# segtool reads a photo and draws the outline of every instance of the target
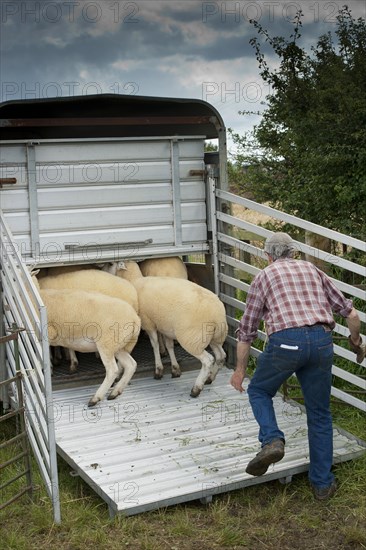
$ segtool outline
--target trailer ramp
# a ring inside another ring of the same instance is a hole
[[[257,438],[257,425],[252,415],[246,392],[241,395],[230,386],[229,381],[232,371],[226,368],[220,371],[214,383],[205,387],[199,398],[193,399],[189,395],[198,370],[184,372],[180,379],[172,379],[167,373],[161,382],[150,377],[135,378],[121,397],[114,401],[105,400],[92,409],[87,407],[88,398],[94,393],[94,386],[54,391],[56,443],[59,453],[108,505],[111,517],[119,513],[131,515],[197,499],[209,502],[213,495],[276,479],[289,483],[293,475],[307,470],[309,463],[306,422],[306,417],[300,406],[283,401],[279,394],[274,400],[278,420],[287,437],[285,459],[271,467],[263,477],[253,477],[245,473],[246,465],[259,449]],[[365,452],[366,444],[352,436],[334,428],[334,463],[356,458]]]

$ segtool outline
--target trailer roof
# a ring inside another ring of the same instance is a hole
[[[183,135],[201,135],[210,138],[217,138],[220,132],[225,130],[223,121],[217,110],[211,105],[203,100],[193,99],[155,97],[113,94],[97,94],[80,96],[16,100],[0,103],[0,116],[1,138],[5,140],[22,139],[46,139],[69,138],[120,137]]]

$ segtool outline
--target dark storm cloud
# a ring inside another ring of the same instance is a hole
[[[229,126],[236,127],[238,110],[259,109],[266,92],[260,78],[254,50],[248,40],[258,35],[267,61],[275,65],[278,61],[270,46],[260,37],[249,19],[255,18],[271,36],[283,36],[288,39],[293,31],[292,20],[298,8],[303,8],[302,44],[308,51],[322,34],[335,30],[336,16],[344,2],[317,1],[221,0],[214,2],[190,0],[0,0],[1,42],[0,66],[1,88],[1,100],[106,92],[177,97],[193,97],[209,101],[225,115]],[[365,17],[365,1],[351,0],[349,4],[355,17]]]
[[[23,89],[30,83],[28,97],[32,92],[34,83],[77,81],[83,68],[90,72],[106,70],[117,61],[132,60],[149,63],[155,59],[157,71],[161,61],[177,54],[193,60],[197,57],[209,61],[231,60],[252,54],[246,34],[249,28],[249,23],[244,21],[241,26],[236,25],[234,34],[230,24],[221,23],[221,32],[213,34],[211,27],[202,20],[202,3],[191,2],[192,11],[185,11],[173,4],[156,3],[156,11],[152,13],[152,3],[125,3],[116,12],[116,3],[78,2],[6,2],[2,4],[2,42],[1,79],[9,96],[17,92],[17,83],[21,83]],[[207,33],[207,39],[201,39]]]
[[[173,5],[162,6],[154,20],[149,20],[150,12],[141,6],[134,16],[130,13],[131,19],[120,13],[117,19],[110,8],[113,4],[106,2],[102,4],[103,10],[77,13],[67,11],[62,18],[46,16],[45,8],[51,2],[32,2],[28,1],[19,3],[27,6],[28,12],[24,8],[13,15],[9,13],[3,14],[4,21],[2,43],[8,55],[16,57],[19,61],[19,56],[23,49],[29,47],[45,60],[49,59],[53,63],[56,58],[67,58],[71,49],[75,49],[75,54],[82,61],[100,63],[104,61],[110,62],[121,55],[121,51],[131,58],[156,57],[165,57],[177,52],[189,55],[200,55],[212,60],[211,46],[223,58],[229,58],[234,54],[238,43],[250,27],[247,21],[240,25],[220,22],[218,26],[203,23],[200,3],[191,2],[196,9],[190,12],[175,9]],[[220,32],[206,44],[202,44],[199,28],[203,33],[214,29]],[[100,5],[96,2],[86,2],[90,7]],[[38,9],[31,13],[30,6],[39,5]],[[130,6],[139,6],[139,2],[126,4]],[[10,64],[13,59],[9,58],[4,60]],[[101,25],[104,18],[107,25]],[[66,3],[60,1],[60,6]],[[93,22],[92,15],[97,20]],[[89,14],[87,19],[85,13]]]

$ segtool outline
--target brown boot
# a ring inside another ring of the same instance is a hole
[[[264,446],[261,451],[257,454],[255,458],[250,461],[246,469],[246,472],[254,476],[259,476],[264,474],[267,470],[271,463],[275,463],[279,461],[283,458],[285,453],[284,448],[285,445],[283,439],[277,439]]]
[[[330,486],[324,487],[318,487],[314,486],[312,487],[314,495],[317,500],[326,500],[332,497],[335,493],[337,489],[337,484],[335,480],[334,479]]]

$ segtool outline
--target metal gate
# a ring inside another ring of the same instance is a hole
[[[366,276],[365,266],[350,261],[337,254],[337,250],[341,250],[341,244],[366,253],[366,243],[362,241],[304,220],[231,193],[215,188],[214,178],[211,178],[211,203],[215,205],[217,221],[216,232],[212,237],[217,249],[215,266],[217,287],[217,292],[226,306],[230,331],[228,342],[231,348],[231,357],[236,344],[234,333],[239,323],[238,312],[242,315],[246,303],[238,297],[238,291],[247,292],[252,278],[257,274],[264,265],[265,255],[263,251],[263,241],[273,232],[261,226],[224,212],[231,212],[234,205],[239,205],[249,212],[262,214],[280,226],[286,223],[286,230],[291,231],[302,230],[331,239],[334,251],[330,254],[300,241],[295,241],[300,251],[315,262],[322,261],[331,266],[336,266],[339,273],[348,273],[360,275],[364,283],[357,285],[346,283],[333,276],[332,280],[341,291],[352,298],[362,322],[366,322],[366,294],[365,290]],[[354,353],[335,343],[334,347],[335,359],[332,372],[335,377],[343,381],[341,388],[332,386],[332,395],[366,413],[366,401],[360,397],[366,393],[366,382],[365,375],[366,359],[361,365],[357,365]],[[335,342],[345,340],[349,333],[348,328],[340,323],[339,319],[333,332]],[[251,354],[256,357],[260,354],[260,349],[252,345]],[[347,367],[337,365],[340,358],[348,360]],[[265,332],[259,330],[258,337],[265,341]]]
[[[0,502],[0,511],[8,506],[27,493],[32,497],[33,491],[30,450],[28,443],[28,437],[25,424],[25,410],[23,400],[22,377],[21,372],[17,372],[16,376],[4,381],[0,381],[0,390],[11,385],[15,386],[15,391],[18,398],[18,407],[0,417],[0,423],[5,422],[11,418],[15,418],[19,426],[16,435],[6,440],[0,444],[0,450],[7,449],[14,453],[19,450],[18,444],[20,443],[22,451],[12,456],[0,464],[0,472],[11,466],[16,465],[22,470],[0,484],[0,494],[3,498]],[[0,338],[0,344],[4,344],[6,341],[18,339],[18,332],[15,330],[11,335]],[[9,497],[4,495],[4,490],[13,489],[19,491]],[[15,486],[24,476],[26,480],[26,484],[19,487]],[[23,463],[23,471],[20,463]]]
[[[3,313],[3,320],[0,324],[2,333],[15,324],[26,329],[18,337],[19,361],[19,370],[22,375],[24,392],[24,399],[28,437],[46,487],[47,492],[53,503],[54,521],[60,523],[60,509],[53,408],[51,378],[47,332],[47,316],[45,307],[39,298],[28,271],[24,265],[13,241],[11,233],[0,209],[0,233],[1,305]],[[0,362],[0,381],[16,376],[17,368],[16,354],[14,348],[14,340],[6,341],[6,359]],[[5,409],[10,406],[8,392],[3,392],[3,401]],[[14,391],[11,398],[19,405],[17,395]]]

